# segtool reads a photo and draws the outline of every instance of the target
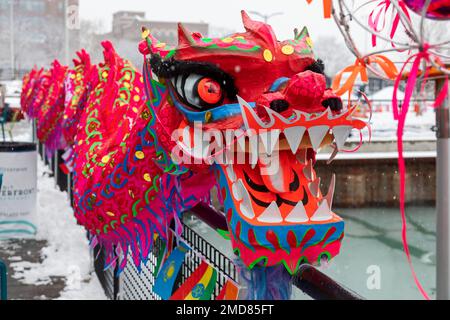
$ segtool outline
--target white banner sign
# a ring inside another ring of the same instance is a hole
[[[3,175],[3,183],[0,192],[0,239],[19,238],[34,236],[37,230],[35,225],[36,205],[37,179],[37,151],[0,151],[0,171]]]

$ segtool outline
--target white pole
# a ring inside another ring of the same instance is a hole
[[[69,15],[68,9],[69,5],[68,0],[65,0],[64,5],[64,19],[65,27],[64,25],[65,34],[64,38],[65,54],[65,62],[67,66],[70,64],[70,51],[69,38],[68,13]]]
[[[14,38],[14,0],[10,0],[10,53],[12,78],[15,78],[15,57]]]
[[[436,110],[437,132],[437,150],[436,167],[437,185],[436,196],[437,222],[436,229],[437,233],[436,246],[436,276],[437,300],[450,300],[450,238],[449,234],[450,228],[450,172],[449,168],[450,154],[450,116],[449,112],[450,100],[448,94],[443,104]],[[445,84],[444,79],[436,81],[436,93],[440,92]]]

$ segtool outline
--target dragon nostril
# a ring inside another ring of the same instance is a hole
[[[324,108],[329,108],[334,111],[339,111],[343,109],[343,107],[342,102],[340,98],[330,98],[328,99],[327,99],[322,102],[322,106],[326,107]]]
[[[281,99],[277,99],[270,102],[270,108],[275,111],[280,113],[288,109],[289,105],[289,103],[285,100]]]

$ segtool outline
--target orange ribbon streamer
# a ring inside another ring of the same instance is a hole
[[[331,18],[332,6],[332,0],[323,0],[323,4],[324,18]],[[306,1],[309,5],[314,0],[306,0]]]
[[[397,77],[398,73],[397,69],[394,63],[386,57],[382,55],[376,55],[368,57],[364,60],[360,59],[357,59],[354,64],[345,68],[338,73],[333,80],[332,87],[336,94],[340,96],[347,92],[351,94],[354,85],[359,75],[362,82],[367,83],[368,81],[367,69],[367,65],[372,64],[376,64],[386,76],[390,79],[394,79]],[[350,74],[346,81],[341,85],[343,74]]]

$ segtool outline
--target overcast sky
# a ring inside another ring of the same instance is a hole
[[[263,14],[269,14],[277,12],[283,12],[283,14],[272,18],[269,21],[278,36],[283,39],[292,38],[294,27],[300,28],[306,25],[313,39],[321,35],[333,34],[340,37],[332,19],[324,20],[322,10],[322,0],[314,0],[309,6],[305,0],[215,0],[162,0],[158,1],[152,0],[80,0],[80,15],[82,19],[102,20],[105,26],[109,31],[113,13],[120,10],[145,11],[148,20],[167,21],[206,22],[217,28],[224,28],[238,31],[243,29],[240,18],[240,9],[257,11]]]

